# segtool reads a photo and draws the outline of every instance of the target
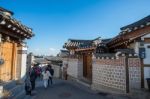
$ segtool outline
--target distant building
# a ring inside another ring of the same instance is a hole
[[[34,61],[34,64],[39,64],[40,67],[46,66],[51,63],[51,62],[44,58],[43,56],[42,58],[38,57],[40,58],[36,57]]]
[[[27,66],[26,71],[29,71],[30,69],[32,64],[34,64],[35,57],[34,57],[33,53],[29,53],[27,56]]]
[[[59,66],[62,66],[62,58],[57,56],[48,56],[44,58],[51,63],[51,64]]]
[[[61,58],[69,56],[69,51],[67,50],[61,50],[59,54],[58,53],[58,57],[62,57]]]
[[[26,72],[26,64],[27,50],[27,46],[25,42],[24,41],[25,39],[29,39],[34,35],[31,28],[28,27],[24,25],[19,21],[18,21],[14,18],[13,17],[13,12],[12,12],[0,7],[0,80],[6,82],[11,80],[15,80],[20,79],[24,77]]]

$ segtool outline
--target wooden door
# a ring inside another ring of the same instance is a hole
[[[92,54],[88,53],[90,54],[83,54],[83,76],[88,79],[91,80],[92,80]]]
[[[14,52],[15,48],[13,47],[15,47],[13,43],[7,42],[4,43],[0,45],[1,49],[0,54],[1,52],[1,58],[4,59],[4,64],[0,66],[0,80],[4,81],[8,81],[12,79],[14,71],[14,60],[15,62],[14,57]]]
[[[87,55],[85,54],[83,54],[83,77],[87,77]]]

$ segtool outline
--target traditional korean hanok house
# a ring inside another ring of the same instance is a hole
[[[68,57],[69,53],[69,51],[67,50],[60,50],[60,54],[59,52],[58,57],[62,58],[67,57]]]
[[[65,43],[64,48],[66,48],[68,51],[69,49],[70,55],[68,59],[67,58],[65,63],[63,63],[63,65],[67,64],[67,73],[69,77],[74,78],[79,80],[84,81],[91,84],[92,80],[92,55],[95,53],[104,53],[108,51],[106,46],[106,42],[111,39],[109,39],[103,40],[99,38],[97,38],[93,40],[83,40],[69,39],[67,43]]]
[[[4,82],[10,81],[12,80],[16,80],[21,78],[24,77],[24,76],[26,72],[26,63],[27,47],[25,42],[24,44],[24,40],[29,39],[33,36],[32,29],[22,24],[21,23],[21,22],[13,18],[13,12],[7,10],[3,8],[0,8],[0,80]]]
[[[108,49],[109,47],[109,52],[115,52],[119,49],[133,49],[136,54],[141,58],[143,59],[144,73],[143,72],[143,68],[141,68],[142,72],[141,70],[142,77],[140,78],[143,79],[150,78],[150,15],[140,20],[129,25],[125,26],[121,28],[121,32],[115,37],[107,43]],[[146,80],[145,79],[145,85],[147,85],[146,82]],[[143,85],[144,85],[144,84],[142,81]]]

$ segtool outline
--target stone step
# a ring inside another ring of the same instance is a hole
[[[4,84],[3,83],[3,88],[7,90],[9,90],[13,88],[15,85],[16,87],[16,81],[10,81],[12,82],[8,82]]]
[[[17,99],[15,97],[21,92],[24,90],[24,84],[20,84],[15,81],[11,81],[6,83],[5,83],[2,85],[5,93],[6,93],[10,96],[7,96],[7,99]]]
[[[12,92],[11,93],[11,99],[16,99],[17,96],[24,91],[24,85],[16,85],[15,87],[8,91]]]

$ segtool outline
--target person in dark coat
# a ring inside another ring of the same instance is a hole
[[[49,64],[47,68],[48,72],[49,71],[51,75],[49,78],[48,82],[48,86],[50,81],[52,86],[53,83],[53,80],[54,70],[53,70],[51,65]]]
[[[31,95],[32,85],[31,87],[30,76],[28,75],[26,75],[25,84],[25,89],[26,95]]]
[[[35,81],[37,76],[35,71],[34,68],[35,67],[31,68],[30,77],[31,84],[32,86],[32,90],[36,89],[35,88]]]

